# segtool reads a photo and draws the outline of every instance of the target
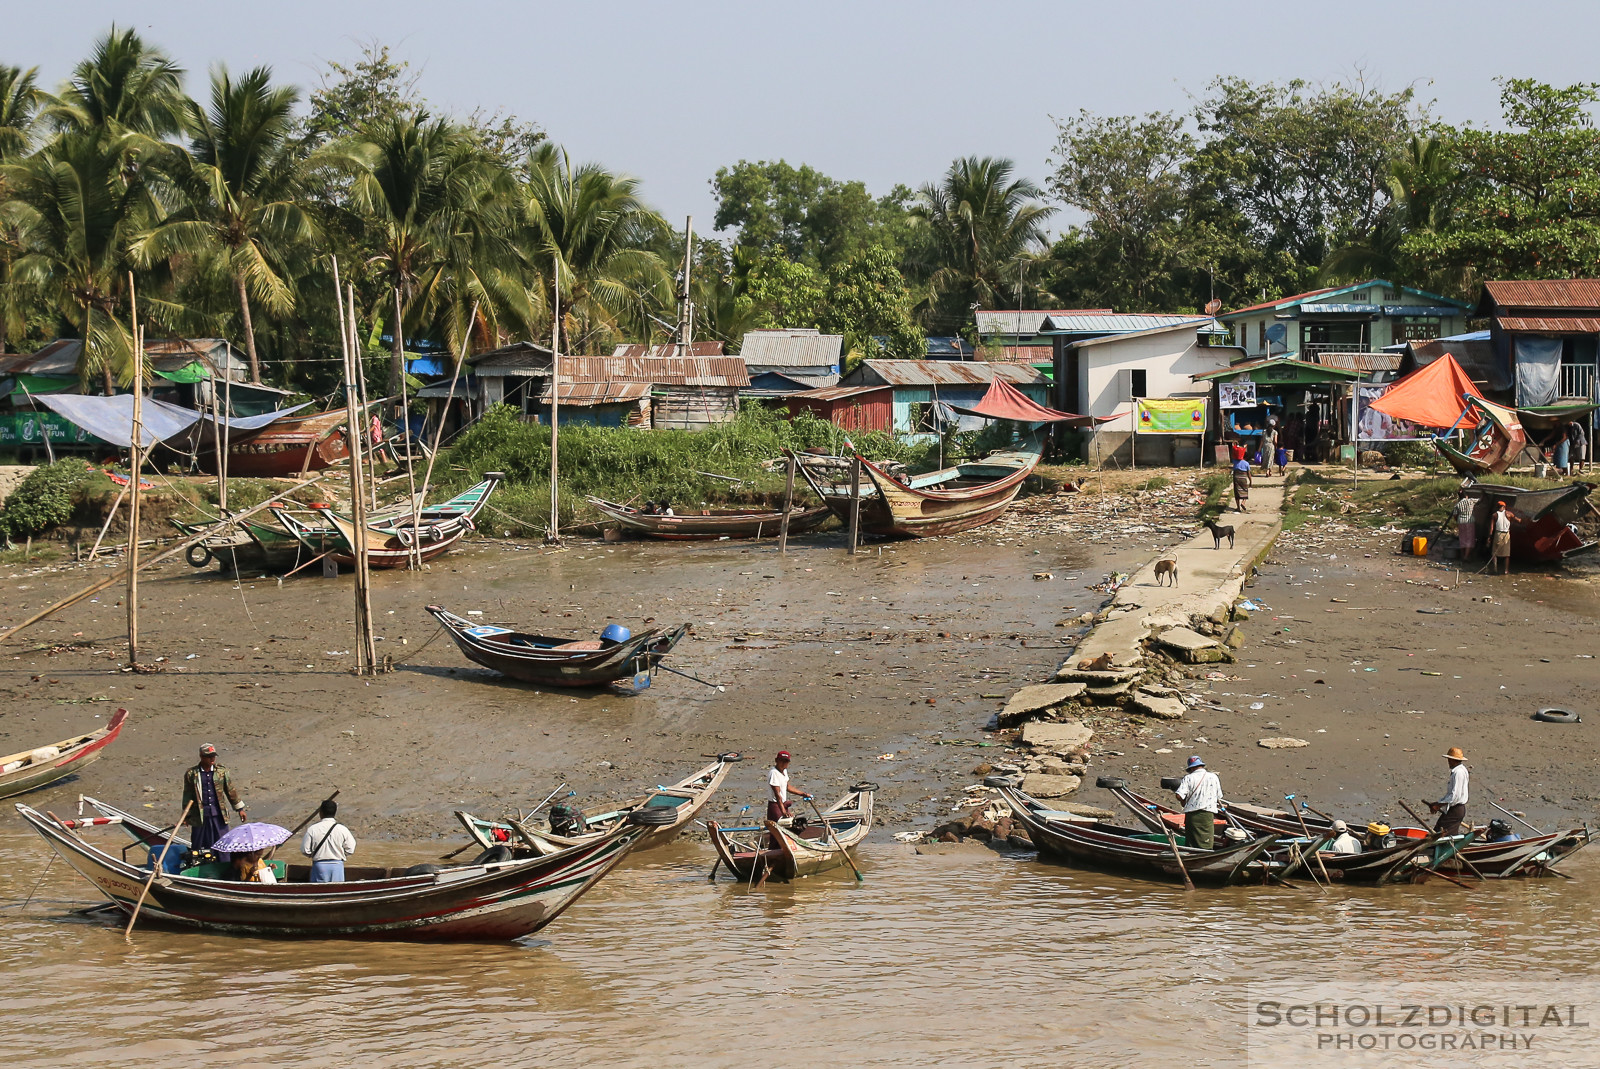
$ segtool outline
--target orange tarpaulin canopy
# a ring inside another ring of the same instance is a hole
[[[1463,397],[1468,395],[1482,399],[1482,395],[1453,357],[1447,353],[1438,359],[1398,381],[1380,398],[1371,405],[1372,410],[1428,428],[1446,428],[1455,426],[1466,406]]]
[[[1003,379],[995,377],[981,400],[970,406],[951,406],[955,411],[990,419],[999,419],[1023,422],[1071,423],[1083,427],[1097,421],[1095,417],[1085,416],[1060,411],[1041,406]],[[1104,422],[1116,417],[1099,417],[1098,422]]]

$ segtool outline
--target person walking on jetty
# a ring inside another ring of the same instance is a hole
[[[788,818],[792,815],[792,807],[789,801],[790,790],[804,799],[811,800],[813,796],[797,787],[791,787],[788,771],[792,756],[786,751],[781,751],[776,755],[773,768],[769,770],[768,781],[770,796],[767,803],[767,820],[776,821]]]
[[[1430,812],[1441,814],[1435,829],[1438,834],[1447,836],[1458,834],[1465,820],[1466,808],[1469,797],[1469,774],[1463,751],[1460,747],[1451,747],[1444,756],[1449,766],[1447,787],[1444,797],[1437,801],[1428,803]]]
[[[217,764],[217,751],[214,745],[207,743],[200,747],[198,764],[187,770],[184,776],[181,804],[191,806],[186,821],[190,828],[190,844],[194,850],[209,849],[227,830],[229,825],[222,807],[223,798],[236,811],[241,822],[248,821],[246,810],[226,768]]]
[[[1504,501],[1500,501],[1491,521],[1490,529],[1491,537],[1490,549],[1492,574],[1508,574],[1511,550],[1511,526],[1510,517]]]
[[[1248,500],[1251,483],[1251,467],[1247,459],[1241,458],[1233,461],[1233,489],[1236,511],[1242,512],[1247,510],[1246,504]]]
[[[1216,815],[1222,802],[1222,789],[1219,777],[1207,769],[1202,758],[1196,755],[1188,759],[1185,775],[1173,791],[1183,804],[1186,842],[1189,846],[1209,851],[1215,848],[1214,840]]]
[[[1476,501],[1463,489],[1458,491],[1458,498],[1453,511],[1462,559],[1468,559],[1472,556],[1476,543],[1476,530],[1475,517]]]
[[[345,861],[357,849],[353,834],[336,819],[337,803],[330,797],[322,802],[319,811],[319,819],[308,827],[302,840],[302,853],[312,860],[309,882],[343,882],[345,878]]]

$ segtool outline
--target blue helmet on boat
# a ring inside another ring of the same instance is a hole
[[[613,644],[619,644],[631,639],[631,631],[627,628],[617,624],[610,624],[605,627],[601,633],[602,641]]]

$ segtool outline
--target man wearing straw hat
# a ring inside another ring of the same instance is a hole
[[[1458,834],[1464,822],[1469,794],[1469,773],[1461,747],[1451,747],[1445,755],[1450,769],[1445,796],[1438,801],[1428,803],[1430,812],[1441,814],[1435,829],[1438,834],[1448,836]]]

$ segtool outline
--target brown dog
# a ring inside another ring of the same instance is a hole
[[[1077,669],[1083,671],[1106,671],[1113,667],[1111,653],[1107,652],[1093,658],[1081,659],[1077,665]]]
[[[1178,567],[1175,559],[1168,558],[1157,561],[1154,566],[1155,577],[1158,586],[1165,585],[1164,579],[1170,576],[1173,587],[1178,585]]]

